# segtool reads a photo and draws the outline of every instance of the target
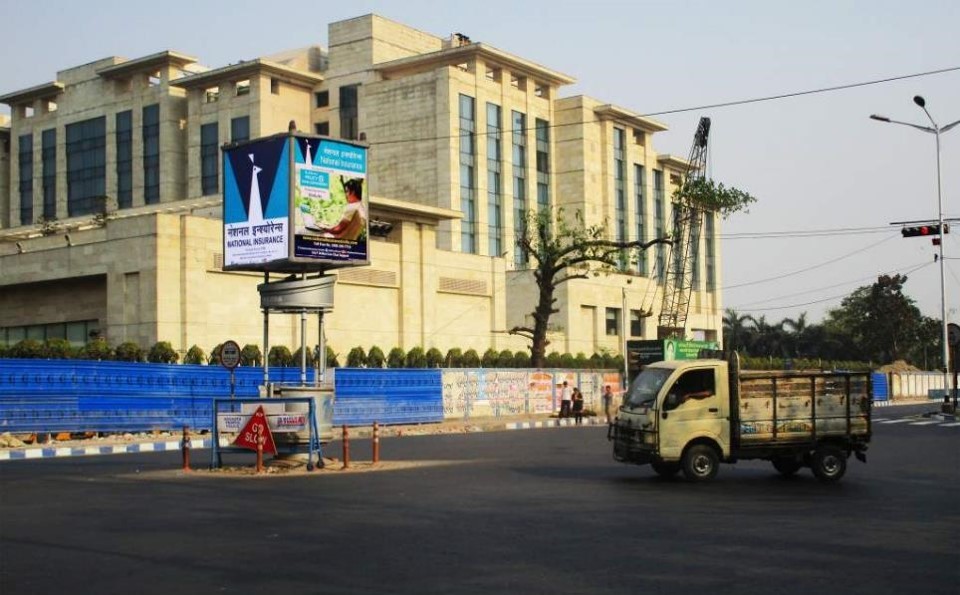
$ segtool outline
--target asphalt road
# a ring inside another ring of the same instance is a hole
[[[614,463],[602,428],[574,428],[384,439],[384,460],[431,462],[403,470],[290,477],[246,478],[177,474],[177,453],[6,462],[0,466],[0,593],[321,593],[621,593],[880,594],[884,593],[957,594],[960,581],[960,489],[959,428],[878,423],[866,466],[851,459],[846,477],[837,485],[820,485],[806,469],[793,479],[780,478],[766,462],[724,465],[714,483],[703,485],[657,478],[650,469]],[[909,411],[893,408],[874,412],[877,418],[904,417]],[[367,444],[353,444],[354,461],[370,457]],[[338,442],[327,450],[338,456]]]

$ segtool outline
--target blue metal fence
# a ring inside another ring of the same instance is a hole
[[[889,400],[889,383],[887,374],[880,372],[875,372],[871,374],[872,378],[873,398],[874,401],[884,401]]]
[[[216,366],[179,365],[71,360],[36,360],[0,359],[0,432],[24,433],[43,432],[134,432],[154,430],[179,430],[185,425],[197,430],[212,429],[212,400],[230,396],[230,374],[226,369]],[[339,369],[334,373],[336,398],[333,423],[346,425],[436,422],[443,419],[442,386],[440,370],[389,370]],[[241,367],[235,370],[235,395],[239,398],[255,398],[262,383],[262,368]],[[299,368],[270,368],[270,381],[277,383],[300,383]],[[308,382],[313,383],[313,370],[308,370]]]

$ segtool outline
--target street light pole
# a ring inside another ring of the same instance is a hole
[[[938,202],[938,222],[940,233],[940,240],[938,244],[938,252],[940,284],[941,318],[942,326],[942,357],[944,380],[944,390],[948,391],[950,386],[949,369],[948,322],[946,316],[945,281],[943,248],[944,224],[942,189],[941,156],[941,134],[946,132],[960,124],[960,119],[945,126],[940,127],[926,108],[925,99],[918,95],[913,98],[914,103],[924,111],[931,123],[931,127],[893,120],[884,116],[874,114],[869,117],[878,121],[908,126],[925,132],[934,134],[936,141],[937,190]]]

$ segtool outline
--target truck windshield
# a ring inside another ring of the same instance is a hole
[[[673,370],[662,368],[647,368],[635,379],[631,385],[626,399],[624,405],[630,407],[653,407],[656,397],[664,383],[671,374]]]

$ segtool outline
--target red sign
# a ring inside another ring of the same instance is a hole
[[[261,404],[247,422],[238,435],[233,444],[237,446],[253,450],[257,450],[257,445],[262,437],[263,443],[263,452],[277,455],[277,450],[273,437],[268,425],[265,413]]]

